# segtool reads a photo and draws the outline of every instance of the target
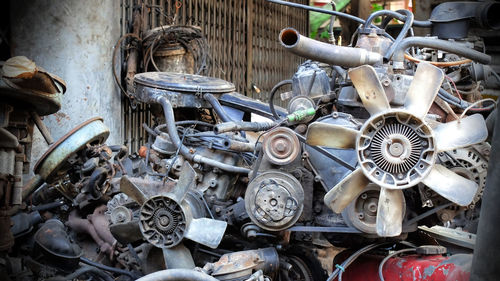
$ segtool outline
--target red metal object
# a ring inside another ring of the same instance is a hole
[[[392,258],[384,264],[383,274],[385,281],[457,281],[469,281],[472,259],[472,254],[457,254],[447,257],[436,255],[429,256],[411,255]],[[352,281],[379,281],[378,270],[379,265],[383,257],[375,256],[366,256],[360,258],[350,266],[346,270],[342,277],[343,280]]]

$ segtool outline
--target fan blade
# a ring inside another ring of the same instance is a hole
[[[343,209],[347,207],[364,189],[368,185],[369,181],[360,168],[358,168],[347,176],[327,193],[324,197],[324,201],[326,205],[336,213],[341,213]]]
[[[349,76],[354,85],[363,104],[368,112],[372,115],[385,111],[390,110],[390,105],[384,90],[375,71],[374,67],[367,65],[362,65],[361,67],[354,68],[349,71]]]
[[[444,151],[451,150],[475,144],[485,141],[488,136],[488,132],[484,118],[481,114],[475,114],[461,119],[460,122],[457,120],[439,125],[433,130],[435,135],[437,151]]]
[[[195,264],[191,254],[190,250],[181,243],[171,248],[163,248],[163,256],[166,268],[171,269],[182,268],[191,269],[195,268]]]
[[[348,128],[336,125],[329,124],[325,123],[316,122],[309,125],[306,137],[307,144],[311,145],[320,146],[324,146],[332,148],[355,148],[355,143],[358,131]]]
[[[423,119],[429,110],[441,86],[444,76],[442,70],[428,63],[421,62],[418,66],[406,96],[405,101],[404,108],[411,113],[419,118]]]
[[[141,206],[147,201],[148,197],[141,189],[141,188],[132,182],[127,175],[125,175],[121,177],[120,182],[120,191],[124,193],[135,201]]]
[[[184,237],[189,239],[200,244],[207,246],[211,248],[217,248],[223,237],[227,226],[227,222],[223,221],[205,218],[200,218],[198,219],[194,219],[190,222],[187,230]]]
[[[400,235],[402,231],[403,210],[405,206],[404,197],[402,190],[397,189],[393,189],[381,188],[378,204],[376,223],[376,230],[378,235],[382,237],[392,237]]]
[[[190,164],[185,160],[180,172],[180,176],[175,187],[168,193],[169,197],[175,201],[180,204],[180,203],[190,188],[194,187],[196,184],[196,173]]]
[[[432,169],[427,177],[424,178],[422,182],[437,193],[452,202],[462,206],[466,206],[471,203],[478,189],[478,184],[459,175],[445,167],[437,163]]]

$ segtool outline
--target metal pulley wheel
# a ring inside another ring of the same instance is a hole
[[[298,139],[293,130],[285,127],[279,127],[271,131],[266,134],[263,140],[263,149],[266,156],[271,163],[278,165],[286,165],[294,161],[300,153],[300,143]]]
[[[77,126],[53,144],[42,156],[34,166],[34,172],[42,177],[46,181],[52,181],[60,175],[62,175],[72,166],[68,161],[71,157],[83,149],[86,148],[87,144],[94,145],[98,145],[105,142],[109,135],[109,129],[103,124],[103,119],[99,117],[90,119]]]
[[[304,197],[304,192],[299,181],[290,174],[279,171],[270,171],[259,175],[253,180],[249,184],[245,194],[245,208],[251,220],[258,226],[264,229],[272,231],[279,231],[287,228],[293,225],[299,218],[302,213]]]

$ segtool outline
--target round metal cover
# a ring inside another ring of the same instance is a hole
[[[216,78],[190,74],[163,72],[146,72],[144,73],[136,74],[134,79],[135,83],[149,87],[157,88],[167,90],[181,92],[190,92],[197,93],[195,92],[210,93],[224,93],[231,92],[235,90],[234,84],[224,80]]]

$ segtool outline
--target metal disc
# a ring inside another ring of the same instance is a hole
[[[134,78],[134,82],[141,85],[166,90],[181,92],[189,92],[194,93],[198,92],[207,93],[224,93],[233,92],[235,88],[234,84],[224,80],[216,78],[190,74],[163,72],[146,72],[144,73],[136,74]]]
[[[86,121],[76,127],[53,144],[36,163],[34,167],[34,172],[40,175],[45,181],[49,180],[56,175],[59,170],[63,167],[67,160],[75,153],[86,147],[87,144],[101,144],[105,142],[109,135],[109,129],[104,124],[101,117],[97,117]]]

